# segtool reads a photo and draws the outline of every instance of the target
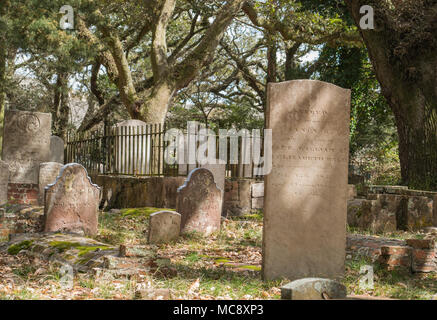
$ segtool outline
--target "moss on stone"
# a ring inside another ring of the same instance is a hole
[[[246,265],[244,266],[240,266],[239,268],[250,270],[257,271],[261,271],[261,267],[259,266],[250,265]]]
[[[263,212],[260,210],[256,210],[251,213],[247,213],[243,215],[241,215],[237,217],[233,217],[234,220],[238,220],[255,221],[263,221]]]
[[[19,243],[12,245],[8,247],[8,253],[12,255],[16,255],[17,254],[22,250],[27,250],[33,244],[33,240],[26,240]]]
[[[79,250],[78,256],[83,256],[87,254],[88,253],[93,252],[99,249],[102,250],[112,250],[113,248],[105,246],[81,246],[76,248]]]
[[[254,271],[261,271],[261,267],[260,266],[248,265],[236,265],[228,263],[227,262],[224,266],[232,268],[240,269],[244,269]]]
[[[63,252],[70,249],[74,249],[78,250],[78,255],[79,257],[84,255],[90,252],[93,252],[99,249],[102,250],[110,250],[114,248],[112,248],[104,245],[100,245],[92,246],[94,245],[86,246],[85,246],[79,243],[64,241],[52,241],[51,243],[50,241],[50,246],[55,248]]]
[[[124,217],[134,217],[143,216],[147,217],[156,212],[161,211],[174,211],[174,209],[159,208],[151,207],[146,207],[142,208],[133,208],[123,209],[120,214]]]

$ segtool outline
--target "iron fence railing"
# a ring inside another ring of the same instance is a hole
[[[115,126],[88,132],[68,133],[65,154],[67,163],[75,162],[83,165],[90,174],[142,176],[185,176],[191,169],[202,166],[198,163],[178,165],[178,163],[170,164],[165,159],[165,152],[171,142],[164,140],[165,133],[169,130],[166,124],[150,124],[139,126]],[[227,138],[226,145],[226,159],[222,159],[226,162],[225,168],[227,177],[262,178],[253,175],[253,164],[234,163],[231,159],[231,147],[235,148]],[[244,152],[248,152],[243,142],[243,137],[238,138],[238,159],[243,159]],[[219,156],[220,136],[213,136],[216,140],[217,156]],[[177,150],[173,156],[177,157]]]

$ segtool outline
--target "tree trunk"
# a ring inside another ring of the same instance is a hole
[[[68,75],[60,72],[57,76],[57,80],[56,84],[54,88],[54,98],[53,121],[53,133],[58,136],[65,140],[66,140],[69,112],[70,111],[68,103],[68,94],[69,90],[68,85]]]
[[[360,30],[365,43],[377,77],[381,85],[382,91],[395,116],[399,140],[399,153],[401,169],[402,182],[412,188],[433,190],[437,189],[437,54],[437,1],[427,1],[421,0],[397,2],[393,5],[381,0],[348,0],[347,4],[358,27],[361,17],[359,11],[361,6],[370,5],[374,8],[376,29],[372,30]]]
[[[173,97],[175,90],[174,86],[170,83],[164,80],[163,82],[154,86],[150,95],[146,93],[146,97],[138,104],[136,112],[141,112],[141,118],[146,120],[148,124],[149,123],[156,124],[160,123],[163,124],[165,120],[169,106]]]

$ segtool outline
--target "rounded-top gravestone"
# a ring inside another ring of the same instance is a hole
[[[181,214],[181,232],[188,232],[195,231],[207,235],[220,229],[222,205],[222,192],[215,183],[213,174],[208,170],[204,168],[198,168],[191,171],[184,184],[177,190],[177,198],[176,211]]]
[[[82,165],[74,163],[65,165],[61,170],[58,178],[54,183],[45,187],[45,206],[44,211],[45,215],[45,224],[44,231],[49,232],[63,231],[68,232],[83,233],[87,235],[93,235],[97,234],[98,218],[98,212],[100,196],[100,188],[91,182],[86,170]]]

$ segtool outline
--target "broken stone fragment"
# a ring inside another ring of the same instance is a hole
[[[433,239],[407,239],[406,241],[407,245],[415,249],[433,249],[434,247],[435,240]]]
[[[121,246],[120,244],[119,251],[120,257],[141,257],[153,259],[156,257],[156,252],[152,246],[130,245],[126,245],[122,244]]]
[[[296,280],[285,285],[281,289],[281,299],[286,300],[315,300],[338,299],[346,299],[346,287],[340,283],[336,281],[330,279],[318,278],[305,278],[303,279]]]
[[[139,289],[135,291],[134,299],[143,300],[167,300],[171,299],[171,293],[169,289],[155,289],[150,288],[146,289]]]

